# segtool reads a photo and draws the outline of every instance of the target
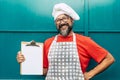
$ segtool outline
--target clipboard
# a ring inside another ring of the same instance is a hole
[[[25,61],[20,64],[20,74],[23,75],[43,75],[43,43],[39,43],[34,41],[28,42],[24,42],[23,40],[21,43],[21,51],[25,58]]]

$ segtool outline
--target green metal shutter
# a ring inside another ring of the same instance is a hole
[[[119,11],[120,5],[120,1],[118,0],[99,0],[101,1],[95,0],[45,0],[0,0],[0,62],[1,60],[0,69],[0,79],[20,79],[25,80],[23,79],[36,80],[34,79],[44,80],[45,76],[21,76],[19,71],[20,67],[16,60],[16,57],[17,53],[20,49],[20,42],[23,41],[29,41],[34,40],[38,42],[43,42],[48,38],[53,36],[57,33],[56,29],[52,15],[51,16],[53,6],[57,3],[64,2],[71,6],[80,16],[80,21],[75,21],[74,28],[73,28],[76,33],[79,33],[90,37],[99,44],[106,49],[111,52],[111,54],[115,57],[116,61],[109,69],[101,74],[100,74],[92,79],[93,80],[100,80],[104,79],[109,80],[119,80],[119,74],[120,70],[118,67],[119,63],[119,59],[120,53],[119,55],[120,36],[119,38],[120,30],[120,20],[119,22],[120,14],[120,9]],[[96,65],[96,63],[92,61],[91,62],[89,68],[90,69]]]

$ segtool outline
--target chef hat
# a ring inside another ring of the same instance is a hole
[[[58,3],[60,4],[56,4],[53,9],[52,15],[54,18],[55,21],[57,17],[62,14],[66,14],[70,16],[72,18],[74,19],[72,20],[79,20],[81,18],[79,16],[71,7],[64,3]]]

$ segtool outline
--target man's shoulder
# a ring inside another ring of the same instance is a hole
[[[51,37],[45,40],[44,44],[48,44],[52,42],[53,41],[55,37],[53,37],[55,36]]]
[[[77,34],[76,32],[76,39],[77,41],[81,41],[85,42],[89,40],[90,38],[90,37],[82,35],[83,34]]]
[[[81,34],[76,33],[76,37],[79,38],[90,38],[87,36],[85,36]]]

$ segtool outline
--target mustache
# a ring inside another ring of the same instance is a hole
[[[63,24],[61,24],[59,25],[59,29],[63,27],[61,26],[69,26],[69,24],[67,23]]]

